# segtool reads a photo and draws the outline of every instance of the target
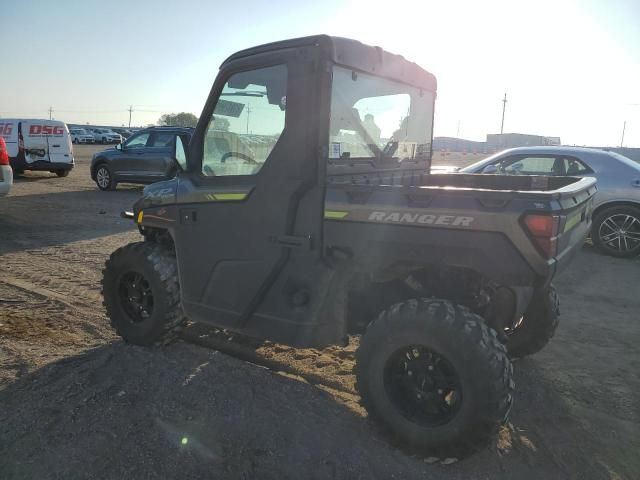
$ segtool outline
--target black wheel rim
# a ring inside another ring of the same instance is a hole
[[[128,272],[121,276],[118,287],[119,299],[123,310],[129,318],[132,323],[139,323],[143,322],[150,317],[153,311],[154,299],[150,285],[143,275],[137,272]]]
[[[384,371],[384,382],[387,393],[395,406],[402,414],[406,418],[413,422],[430,427],[440,426],[450,422],[457,414],[461,407],[463,398],[460,380],[455,370],[449,361],[441,355],[423,346],[409,346],[398,350],[388,358]]]
[[[601,241],[606,247],[614,251],[622,253],[629,253],[640,249],[640,220],[634,216],[622,213],[609,216],[600,224],[598,233]]]
[[[522,327],[522,326],[524,322],[524,318],[522,315],[512,326],[506,327],[504,328],[505,334],[508,336],[513,335],[515,331]]]

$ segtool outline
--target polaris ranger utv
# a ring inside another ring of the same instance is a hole
[[[174,154],[181,170],[174,179],[149,185],[128,216],[135,220],[145,240],[116,250],[107,262],[103,280],[104,303],[113,326],[126,341],[138,345],[162,344],[186,318],[254,337],[306,348],[347,343],[350,336],[362,335],[356,357],[357,387],[368,413],[395,436],[418,450],[443,455],[462,455],[483,447],[506,419],[512,403],[512,357],[535,353],[547,343],[557,326],[558,300],[550,281],[569,261],[589,231],[595,180],[588,178],[475,175],[429,175],[436,77],[400,56],[347,39],[316,36],[263,45],[233,54],[222,64],[188,149],[177,137]]]

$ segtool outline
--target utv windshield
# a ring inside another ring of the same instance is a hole
[[[331,105],[329,157],[330,161],[345,161],[363,159],[421,160],[430,158],[434,96],[432,92],[387,79],[357,72],[336,66],[333,72],[332,97]]]

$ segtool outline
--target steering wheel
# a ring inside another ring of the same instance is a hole
[[[221,163],[225,163],[228,158],[234,157],[239,158],[245,161],[250,164],[257,165],[258,163],[252,158],[247,155],[244,154],[239,152],[228,152],[223,155],[221,159]]]

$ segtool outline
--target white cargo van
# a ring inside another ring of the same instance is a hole
[[[61,177],[67,176],[74,165],[74,161],[71,138],[67,126],[64,122],[53,120],[29,119],[10,119],[0,118],[0,136],[4,137],[11,165],[15,173],[21,173],[26,170],[50,171]]]

